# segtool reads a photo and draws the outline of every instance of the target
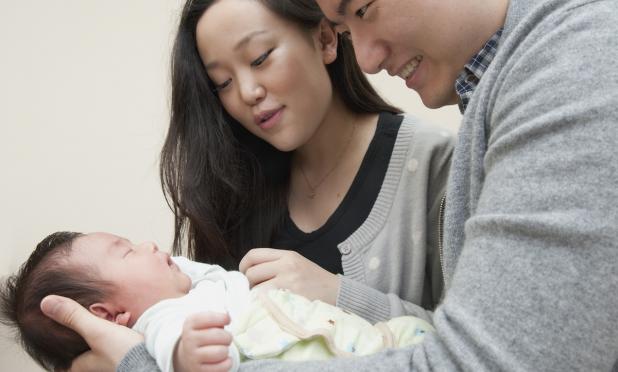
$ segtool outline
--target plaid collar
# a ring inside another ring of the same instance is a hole
[[[464,67],[455,82],[455,89],[460,99],[459,106],[461,113],[463,114],[475,89],[484,73],[488,68],[490,64],[497,52],[498,45],[502,34],[503,28],[500,28],[487,42],[479,52],[474,56],[470,60]]]

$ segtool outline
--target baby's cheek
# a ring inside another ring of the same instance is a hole
[[[183,273],[182,275],[183,277],[183,284],[182,289],[185,294],[189,292],[191,288],[192,285],[191,280],[189,276]]]

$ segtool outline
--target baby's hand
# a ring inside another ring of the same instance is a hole
[[[229,348],[232,341],[232,335],[222,328],[230,322],[229,314],[209,312],[195,314],[191,316],[185,321],[182,334],[175,351],[174,356],[174,370],[180,372],[220,372],[229,371],[232,366],[232,361],[229,356]]]

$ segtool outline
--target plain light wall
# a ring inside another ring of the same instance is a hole
[[[166,131],[169,107],[169,52],[182,0],[0,0],[0,123],[2,130],[0,137],[0,206],[0,277],[15,272],[41,238],[55,230],[87,231],[110,231],[135,241],[153,240],[168,248],[172,240],[172,215],[164,200],[158,177],[158,156]],[[379,74],[369,78],[390,102],[431,122],[455,131],[461,117],[456,107],[434,110],[425,109],[415,93],[407,89],[401,79]],[[0,365],[3,370],[41,371],[12,340],[6,328],[0,328]]]

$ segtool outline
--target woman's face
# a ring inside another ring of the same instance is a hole
[[[283,19],[255,0],[221,0],[214,3],[202,16],[197,25],[196,33],[198,51],[226,111],[252,133],[282,151],[293,151],[309,141],[323,120],[332,103],[332,86],[325,65],[336,57],[331,46],[322,47],[319,29],[309,32],[302,30],[295,24]]]

